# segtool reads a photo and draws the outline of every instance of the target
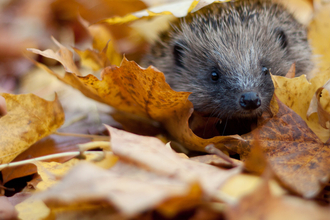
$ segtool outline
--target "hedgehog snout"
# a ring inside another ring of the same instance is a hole
[[[239,102],[240,106],[245,110],[254,110],[260,107],[261,105],[261,100],[259,96],[256,92],[246,92],[241,95]]]

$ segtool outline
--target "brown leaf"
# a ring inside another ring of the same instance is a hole
[[[141,176],[141,172],[130,172],[132,167],[128,167],[126,172],[124,169],[106,170],[99,168],[91,164],[81,163],[72,169],[62,181],[47,191],[42,193],[37,197],[42,199],[48,206],[57,206],[61,204],[72,205],[82,203],[86,203],[105,202],[116,207],[123,213],[127,215],[133,215],[145,210],[156,206],[161,202],[169,198],[177,196],[190,196],[190,185],[178,180],[158,176],[146,171]],[[190,199],[199,197],[199,193],[192,192]],[[133,173],[138,174],[134,177],[141,177],[139,178],[133,178]],[[79,187],[76,186],[79,182]]]
[[[294,112],[282,103],[278,101],[280,108],[278,114],[271,118],[264,119],[256,129],[249,133],[242,136],[248,141],[235,144],[226,144],[230,149],[240,154],[244,161],[250,153],[253,140],[257,137],[269,163],[276,176],[281,180],[281,182],[295,192],[307,197],[315,197],[322,189],[325,183],[329,180],[330,168],[330,161],[327,159],[330,155],[329,145],[324,143],[311,131],[303,120]]]
[[[103,203],[102,204],[111,205],[120,210],[120,213],[130,216],[135,215],[147,210],[156,209],[165,215],[170,217],[183,210],[194,207],[205,199],[218,199],[217,191],[222,184],[234,175],[240,172],[240,167],[229,170],[223,170],[207,165],[181,158],[181,157],[156,138],[136,135],[109,127],[111,138],[111,147],[115,155],[119,156],[120,160],[116,164],[108,170],[101,169],[85,162],[79,164],[70,170],[62,180],[51,188],[34,197],[41,199],[55,212],[55,209],[70,205],[70,207],[83,205]],[[79,181],[79,187],[76,186]]]
[[[288,72],[285,76],[285,77],[290,78],[294,78],[295,76],[296,67],[295,69],[295,63],[293,63]]]
[[[313,115],[307,118],[307,113],[313,96],[316,90],[324,85],[324,82],[328,81],[330,75],[330,71],[321,72],[309,81],[307,80],[305,75],[304,75],[290,79],[285,77],[277,76],[273,76],[275,87],[275,93],[278,98],[286,105],[296,112],[308,125],[319,138],[324,142],[325,142],[330,138],[330,134],[328,130],[323,128],[318,122],[318,118]]]
[[[190,156],[190,160],[202,163],[213,165],[221,167],[232,167],[232,164],[227,161],[216,155],[210,154],[206,155],[199,156],[191,157]],[[240,166],[242,163],[241,161],[232,159],[234,162],[236,166]]]
[[[44,51],[42,51],[34,49],[27,49],[30,51],[41,55],[48,58],[56,60],[61,63],[67,72],[76,73],[74,74],[80,75],[82,75],[81,74],[75,63],[73,59],[73,53],[61,44],[54,38],[52,38],[52,39],[56,45],[61,49],[55,53],[55,52],[49,49]]]
[[[0,97],[0,117],[5,116],[3,115],[7,114],[7,110],[5,98],[1,96]]]
[[[261,145],[259,141],[259,137],[257,136],[256,136],[254,141],[250,144],[252,145],[251,150],[248,155],[244,162],[244,166],[246,170],[253,172],[254,172],[260,175],[264,173],[265,169],[267,168],[267,164],[268,164]]]
[[[171,149],[166,147],[159,139],[152,137],[148,137],[136,135],[107,126],[109,130],[110,136],[111,147],[114,153],[120,157],[133,162],[143,167],[146,167],[156,173],[177,178],[178,179],[188,182],[199,181],[203,189],[209,196],[213,196],[221,184],[231,176],[240,172],[241,167],[234,168],[230,170],[222,170],[209,165],[200,163],[186,159],[183,159],[179,156]]]
[[[34,143],[44,137],[50,134],[60,127],[64,121],[64,114],[61,106],[57,98],[51,102],[42,99],[32,94],[18,95],[7,94],[3,93],[2,95],[6,100],[8,112],[6,115],[0,118],[0,147],[1,163],[7,163],[13,160],[15,157],[28,148]]]
[[[297,197],[287,196],[273,196],[270,192],[268,182],[264,180],[262,184],[251,194],[244,197],[238,204],[227,209],[226,213],[229,220],[244,220],[267,219],[277,219],[290,220],[297,219],[301,220],[318,219],[329,219],[330,211],[328,207],[321,207],[317,205],[314,201],[307,201]]]

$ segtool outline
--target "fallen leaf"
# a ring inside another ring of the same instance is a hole
[[[90,34],[92,36],[93,42],[92,41],[93,50],[89,49],[82,51],[78,50],[80,49],[75,48],[75,50],[80,57],[82,61],[82,65],[89,66],[95,71],[110,65],[119,65],[122,59],[122,55],[117,52],[116,45],[118,44],[115,39],[110,28],[107,26],[100,24],[95,24],[91,26],[89,23],[81,18],[80,21],[82,24]],[[125,30],[122,26],[121,32]],[[130,33],[126,33],[127,35]]]
[[[107,170],[99,168],[87,162],[80,162],[70,170],[61,181],[39,194],[35,195],[34,199],[41,199],[50,209],[52,213],[56,213],[56,210],[69,211],[79,206],[83,210],[90,205],[101,204],[114,207],[120,210],[120,213],[126,216],[134,216],[146,210],[155,209],[166,216],[170,217],[183,210],[193,208],[205,199],[220,199],[218,192],[219,187],[231,177],[237,174],[241,171],[241,167],[234,168],[229,170],[224,170],[208,165],[184,159],[156,138],[136,135],[109,127],[111,138],[111,148],[114,154],[119,157],[119,160],[114,166]],[[53,180],[53,175],[46,174],[52,170],[44,166],[39,168],[44,179],[47,179],[49,175]],[[52,163],[39,163],[39,165],[43,164],[53,167]],[[79,187],[76,186],[79,181]]]
[[[328,130],[323,128],[319,123],[317,117],[311,117],[307,118],[307,113],[310,103],[315,92],[319,87],[323,86],[324,82],[330,78],[330,71],[322,73],[316,76],[309,82],[304,75],[290,79],[284,77],[278,76],[273,76],[275,87],[275,94],[278,98],[282,102],[298,114],[308,125],[319,138],[324,142],[325,142],[330,138],[330,134]]]
[[[177,178],[184,181],[189,182],[199,181],[204,191],[211,197],[212,197],[219,187],[222,184],[231,176],[240,172],[241,167],[234,168],[230,170],[223,170],[209,165],[196,162],[187,159],[183,159],[175,153],[172,149],[166,148],[164,144],[159,139],[152,137],[139,136],[125,131],[123,131],[107,126],[109,130],[110,136],[111,147],[115,155],[138,164],[143,167],[148,167],[148,169],[152,170],[156,173]]]
[[[295,71],[296,67],[295,69],[295,63],[293,64],[292,65],[289,70],[287,74],[284,76],[287,78],[294,78],[295,77],[295,73],[296,69]]]
[[[60,178],[67,174],[67,173],[74,165],[78,164],[80,160],[75,158],[72,159],[64,163],[50,162],[43,162],[37,161],[32,163],[37,166],[38,172],[42,179],[42,181],[38,183],[37,187],[36,187],[38,191],[43,191],[49,188],[59,181]],[[101,158],[99,154],[91,155],[86,155],[86,157],[85,161],[89,161],[100,167],[107,169],[111,167],[117,162],[118,158],[111,153],[112,152],[107,152],[105,151]]]
[[[182,17],[186,16],[188,12],[189,12],[197,5],[198,1],[192,0],[185,0],[187,1],[175,2],[159,6],[152,7],[145,10],[140,11],[129,14],[123,17],[116,16],[108,19],[103,20],[102,22],[105,22],[109,24],[120,24],[129,22],[137,20],[141,18],[148,17],[150,17],[162,15],[173,15],[177,17]]]
[[[4,196],[0,196],[0,219],[13,219],[17,218],[18,213],[17,212],[15,209],[15,208],[10,202],[8,198]]]
[[[123,213],[129,216],[158,205],[161,202],[176,196],[189,196],[190,192],[190,186],[186,183],[177,180],[159,176],[148,172],[144,172],[140,179],[131,176],[124,172],[120,173],[116,170],[112,171],[108,171],[97,167],[91,164],[84,163],[80,163],[71,170],[61,182],[43,193],[39,194],[37,198],[41,199],[49,206],[57,206],[61,204],[72,205],[80,203],[86,203],[105,202],[109,205],[113,204]],[[193,197],[199,198],[199,192],[195,195],[191,191]],[[80,188],[75,185],[78,181]]]
[[[297,219],[301,220],[308,219],[329,219],[330,211],[328,207],[321,207],[316,204],[316,202],[303,200],[297,197],[289,196],[275,196],[270,192],[269,185],[268,181],[263,180],[259,187],[257,188],[251,193],[240,200],[238,204],[230,207],[226,211],[226,215],[229,220],[241,220],[270,219],[279,219],[288,220]]]
[[[16,205],[15,208],[18,212],[19,213],[18,216],[20,219],[29,220],[43,219],[49,215],[50,213],[50,211],[48,207],[40,200],[33,198],[35,197],[31,197]]]
[[[263,177],[245,174],[240,174],[232,177],[221,187],[220,192],[222,192],[229,196],[230,196],[235,199],[236,202],[240,202],[241,198],[259,189],[260,185],[264,180]],[[270,180],[269,183],[269,187],[272,194],[276,196],[281,196],[287,194],[288,194],[288,192],[280,186],[278,182],[274,180]]]
[[[315,197],[323,188],[325,183],[329,182],[330,170],[330,161],[327,159],[330,155],[330,149],[328,144],[324,144],[308,127],[307,125],[297,114],[282,103],[278,101],[279,107],[279,113],[272,118],[265,118],[256,129],[249,133],[242,136],[247,142],[231,143],[226,143],[226,146],[231,150],[240,154],[242,161],[247,158],[251,150],[252,143],[258,136],[258,140],[268,161],[271,168],[275,174],[286,187],[303,196],[309,198]]]
[[[262,175],[265,171],[268,166],[268,162],[263,152],[262,146],[260,142],[259,143],[259,138],[260,137],[256,136],[253,138],[255,139],[251,144],[251,149],[248,156],[246,157],[244,163],[244,168],[248,171],[255,173],[259,175]]]
[[[317,112],[319,123],[323,128],[329,129],[330,114],[322,105],[320,100],[322,96],[323,92],[322,94],[323,89],[328,90],[326,91],[330,92],[330,79],[327,83],[316,91],[311,101],[309,108],[307,112],[307,117],[310,117],[310,115]],[[326,102],[323,103],[326,103],[326,106],[324,106],[329,108],[329,105],[328,105],[330,102],[329,96],[327,96]]]
[[[18,155],[28,148],[37,141],[53,132],[63,124],[64,120],[64,114],[61,106],[57,98],[51,102],[46,101],[32,94],[18,95],[7,94],[3,93],[2,95],[6,100],[8,113],[4,116],[0,118],[0,146],[1,163],[7,163],[13,160]]]
[[[189,158],[190,160],[202,163],[213,165],[221,167],[232,167],[232,164],[218,156],[213,154],[207,154],[209,155],[205,155],[192,157]],[[242,162],[238,160],[235,160],[231,158],[235,164],[237,166],[243,165],[242,164]]]
[[[330,5],[328,4],[322,4],[322,6],[314,15],[314,17],[308,28],[308,38],[313,49],[313,53],[318,57],[313,58],[316,60],[319,70],[318,72],[326,71],[329,67],[330,55],[329,50],[330,52],[330,44],[328,38],[330,34],[329,21],[330,23],[330,13],[329,15]],[[322,85],[319,85],[320,88],[329,78],[327,80],[323,81]]]
[[[61,49],[55,53],[55,52],[49,49],[42,51],[34,49],[29,48],[28,50],[34,53],[39,54],[45,57],[56,60],[61,63],[67,72],[74,73],[78,75],[82,75],[76,65],[73,59],[73,53],[61,44],[54,38],[52,38],[53,42]]]

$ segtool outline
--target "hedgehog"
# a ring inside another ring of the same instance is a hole
[[[298,22],[282,5],[265,0],[261,1],[245,0],[225,3],[213,3],[172,23],[169,29],[159,34],[159,40],[152,44],[149,50],[142,60],[142,66],[152,65],[164,73],[167,82],[173,90],[192,92],[188,99],[193,103],[194,110],[205,116],[219,118],[220,122],[237,121],[239,127],[246,121],[253,121],[264,112],[269,110],[269,105],[274,93],[274,86],[270,74],[284,76],[294,63],[297,76],[310,72],[314,66],[311,57],[311,48],[308,42],[306,27]],[[229,133],[224,131],[223,135]]]

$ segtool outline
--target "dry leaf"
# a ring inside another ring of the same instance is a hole
[[[320,74],[311,79],[311,83],[307,81],[306,76],[302,75],[302,76],[290,79],[284,77],[278,76],[273,76],[275,87],[275,93],[278,98],[282,102],[289,107],[299,115],[308,125],[319,138],[324,142],[325,142],[330,138],[330,134],[328,130],[323,128],[318,122],[318,117],[309,117],[307,120],[307,112],[311,101],[314,94],[316,90],[324,84],[324,80],[327,81],[330,76],[330,72],[325,72],[327,73]]]
[[[35,142],[57,130],[64,122],[64,114],[61,106],[57,98],[51,102],[46,101],[32,94],[18,95],[7,94],[3,93],[2,95],[6,100],[8,113],[4,116],[0,118],[0,154],[1,156],[0,163],[7,163],[13,160],[15,157],[28,148]]]
[[[282,183],[295,192],[307,197],[315,197],[323,188],[325,183],[329,182],[330,168],[330,161],[327,159],[330,155],[330,150],[329,145],[325,144],[311,131],[303,120],[295,113],[281,102],[278,102],[280,108],[278,114],[272,118],[264,119],[256,129],[249,133],[241,136],[248,141],[237,144],[226,144],[229,149],[239,153],[243,161],[249,155],[251,148],[251,143],[257,137],[265,155],[275,175],[280,179]]]
[[[187,0],[183,1],[175,2],[159,6],[152,7],[141,11],[126,15],[127,16],[121,17],[117,16],[103,20],[102,22],[105,22],[109,24],[120,24],[129,22],[137,20],[141,18],[148,17],[150,17],[162,15],[173,15],[177,17],[182,17],[186,16],[188,12],[189,12],[197,5],[198,1],[192,0]]]
[[[324,128],[329,129],[330,114],[322,105],[320,101],[322,94],[323,89],[326,89],[329,93],[330,91],[330,79],[327,83],[316,91],[315,94],[312,99],[307,113],[307,117],[310,117],[310,115],[316,112],[317,112],[319,121],[319,124]],[[330,102],[329,96],[326,97],[328,97],[326,100],[327,107],[329,108],[329,105],[328,105]]]
[[[57,206],[61,204],[72,205],[80,203],[86,203],[105,202],[110,205],[113,204],[122,212],[127,215],[133,215],[150,208],[156,206],[165,199],[184,195],[189,196],[190,190],[190,186],[186,183],[176,180],[157,176],[146,171],[141,178],[133,178],[125,172],[109,171],[99,168],[91,164],[81,163],[73,168],[60,183],[51,188],[38,196],[41,199],[49,206]],[[192,194],[193,197],[199,197],[197,192],[197,195]],[[75,184],[78,182],[80,187]]]
[[[59,208],[63,211],[68,211],[81,206],[81,210],[85,210],[85,205],[96,204],[100,203],[108,206],[112,205],[121,211],[121,213],[127,216],[132,216],[151,209],[156,209],[165,215],[170,217],[183,210],[192,208],[199,204],[205,196],[206,199],[219,199],[217,194],[219,187],[231,177],[237,174],[241,171],[241,167],[234,168],[229,170],[224,170],[208,165],[181,158],[181,157],[156,138],[136,135],[109,127],[111,138],[111,147],[115,155],[119,156],[120,160],[117,164],[108,170],[101,169],[85,162],[80,163],[71,169],[62,180],[49,189],[35,196],[35,198],[42,199],[54,214]],[[41,172],[47,179],[47,172]],[[79,187],[76,186],[79,181]]]
[[[89,66],[95,71],[110,65],[119,65],[122,59],[122,55],[118,53],[115,47],[118,43],[115,42],[115,38],[112,34],[112,31],[107,26],[100,24],[95,24],[91,26],[89,23],[81,18],[80,21],[82,24],[90,34],[92,36],[93,42],[92,41],[93,50],[88,49],[84,51],[82,51],[75,49],[82,61],[82,65]],[[124,26],[121,31],[124,32]]]
[[[301,220],[318,219],[329,219],[330,211],[328,207],[320,207],[313,201],[306,201],[296,197],[288,196],[283,196],[279,197],[271,194],[268,181],[263,180],[263,181],[258,188],[254,190],[254,192],[246,196],[240,200],[238,204],[229,208],[226,212],[227,218],[230,220],[244,220],[267,219],[277,219],[290,220],[297,219]]]
[[[317,63],[317,67],[319,67],[319,72],[325,71],[329,68],[330,54],[330,44],[329,40],[330,30],[330,13],[329,15],[330,5],[325,3],[314,15],[314,19],[310,24],[308,28],[308,39],[310,40],[311,48],[313,48],[313,53],[317,58],[315,57]],[[324,80],[322,84],[317,87],[318,88],[322,86],[329,78]]]
[[[147,167],[155,172],[160,174],[177,178],[184,181],[190,182],[199,181],[203,189],[208,195],[212,197],[222,183],[227,180],[231,176],[240,172],[241,167],[234,168],[230,170],[222,170],[209,165],[196,162],[187,159],[183,159],[175,153],[172,149],[166,148],[164,144],[156,138],[136,135],[107,126],[109,130],[111,138],[111,146],[114,153],[120,157],[138,164],[143,167]]]
[[[260,185],[264,180],[262,177],[258,176],[251,175],[245,174],[240,174],[232,177],[221,187],[220,192],[222,192],[236,199],[237,202],[243,197],[259,189]],[[280,186],[278,182],[274,180],[270,180],[269,183],[270,190],[272,194],[277,196],[281,196],[285,194],[288,194],[288,192]]]
[[[33,198],[35,197],[31,197],[20,203],[15,206],[15,208],[19,213],[18,217],[21,219],[28,220],[34,220],[45,219],[50,213],[50,211],[46,205],[40,200]]]
[[[7,197],[3,196],[0,196],[0,219],[16,219],[18,214],[14,207],[10,202]]]
[[[65,175],[73,166],[80,162],[80,160],[75,158],[72,159],[64,163],[50,162],[43,162],[37,161],[32,163],[37,166],[38,172],[38,173],[42,179],[42,181],[36,186],[37,190],[42,191],[43,191],[49,188],[59,181],[59,179]],[[108,169],[109,168],[113,166],[117,161],[119,159],[110,152],[105,151],[101,158],[99,154],[91,155],[86,155],[86,157],[85,161],[89,161],[100,167]]]

